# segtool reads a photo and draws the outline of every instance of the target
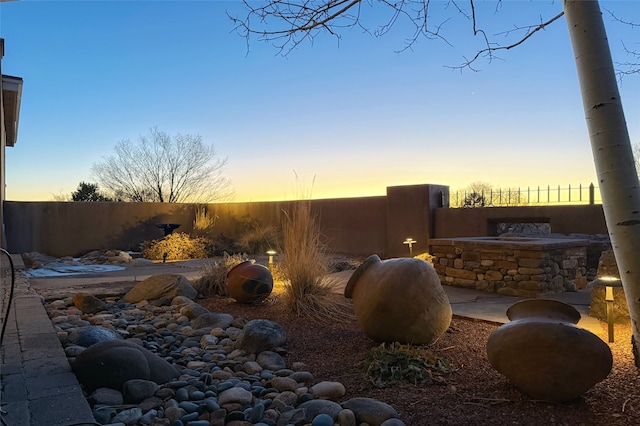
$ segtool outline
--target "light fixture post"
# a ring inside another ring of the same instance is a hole
[[[609,276],[602,276],[604,277],[599,277],[589,283],[587,287],[599,286],[605,288],[605,294],[606,312],[608,331],[608,343],[614,343],[614,287],[622,287],[622,282],[620,278]]]
[[[410,237],[407,237],[403,243],[408,245],[409,249],[410,256],[414,256],[412,254],[412,248],[413,244],[417,243],[417,241]]]
[[[269,257],[268,258],[268,268],[271,272],[273,265],[273,261],[274,257],[277,253],[275,250],[271,249],[266,252],[266,253]]]

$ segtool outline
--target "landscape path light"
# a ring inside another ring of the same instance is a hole
[[[275,250],[271,249],[266,252],[266,254],[269,256],[268,261],[268,266],[271,271],[271,269],[273,264],[273,260],[274,256],[278,253]]]
[[[417,243],[417,241],[410,237],[407,237],[403,243],[408,245],[409,249],[410,256],[412,256],[412,245],[416,243]]]
[[[599,277],[589,283],[588,286],[591,287],[596,286],[605,287],[605,292],[606,310],[608,329],[608,339],[609,343],[614,343],[614,298],[613,287],[622,287],[622,282],[620,278],[609,276],[602,276],[604,277]]]

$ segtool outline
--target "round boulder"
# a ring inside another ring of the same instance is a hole
[[[135,379],[150,380],[158,384],[163,384],[178,376],[179,372],[175,367],[159,356],[136,344],[125,340],[110,340],[94,344],[78,355],[73,365],[73,370],[80,382],[89,389],[95,389],[103,387],[121,391],[125,382]]]

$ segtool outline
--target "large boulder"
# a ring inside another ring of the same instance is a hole
[[[353,299],[356,318],[361,328],[366,335],[374,340],[382,342],[397,342],[413,344],[427,344],[432,342],[445,332],[449,326],[452,316],[452,308],[435,270],[429,262],[416,258],[396,258],[382,261],[375,253],[356,269],[345,287],[345,297]]]
[[[125,382],[135,379],[150,380],[160,385],[168,382],[179,375],[178,370],[164,359],[136,344],[125,340],[110,340],[94,344],[79,354],[73,364],[73,370],[80,382],[89,389],[109,388],[121,391]]]
[[[251,354],[257,354],[264,351],[271,351],[286,343],[286,333],[282,326],[275,322],[263,319],[256,319],[248,322],[244,327],[235,344],[236,349],[241,349]]]
[[[184,296],[194,300],[197,296],[197,292],[193,287],[188,279],[182,275],[176,274],[158,274],[150,277],[140,282],[124,295],[123,300],[129,303],[137,303],[143,300],[147,300],[152,303],[158,305],[168,305],[175,296]]]

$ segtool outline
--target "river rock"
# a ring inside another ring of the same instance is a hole
[[[125,404],[137,404],[154,395],[154,394],[159,388],[158,384],[149,380],[134,379],[126,381],[123,385],[123,390],[122,392]]]
[[[107,304],[98,298],[90,294],[86,293],[77,293],[73,299],[73,305],[84,313],[87,314],[93,314],[107,309]]]
[[[182,307],[179,312],[183,315],[190,319],[194,319],[203,314],[209,313],[209,311],[203,306],[197,303],[190,303]],[[171,304],[173,304],[176,299],[174,298]]]
[[[310,390],[313,395],[315,399],[327,399],[333,401],[337,401],[341,398],[346,394],[346,390],[342,383],[333,381],[322,381],[312,386]]]
[[[67,343],[84,347],[88,347],[94,344],[105,341],[114,340],[121,340],[122,336],[115,332],[106,328],[99,326],[84,326],[73,330],[68,334]]]
[[[199,329],[208,327],[211,328],[219,328],[226,329],[230,325],[233,320],[233,316],[229,314],[223,313],[206,312],[198,316],[191,321],[191,327],[194,329]]]
[[[372,398],[356,397],[347,401],[342,404],[343,408],[353,411],[358,422],[362,423],[366,423],[372,426],[381,426],[384,421],[393,418],[398,418],[398,414],[394,408],[385,403]]]

